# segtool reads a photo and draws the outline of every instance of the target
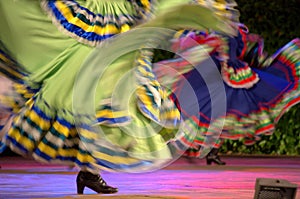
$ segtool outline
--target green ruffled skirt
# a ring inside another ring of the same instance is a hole
[[[153,48],[171,34],[170,30],[185,28],[206,29],[211,28],[233,34],[233,30],[228,27],[226,22],[215,16],[212,10],[194,4],[188,5],[187,1],[171,0],[161,2],[151,1],[126,0],[48,1],[27,0],[21,1],[1,0],[0,4],[1,74],[8,79],[0,79],[8,83],[0,94],[1,112],[0,123],[4,132],[2,142],[13,150],[23,155],[31,155],[39,161],[77,165],[81,168],[90,170],[101,169],[138,172],[158,168],[174,159],[174,154],[168,145],[168,139],[175,136],[181,124],[180,112],[169,98],[167,90],[158,82],[151,68],[151,51],[139,49],[142,47]],[[158,37],[153,46],[145,41],[152,37]]]

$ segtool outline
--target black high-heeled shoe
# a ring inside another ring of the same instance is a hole
[[[76,180],[77,186],[77,193],[79,194],[83,194],[84,188],[87,187],[94,191],[98,193],[109,194],[115,193],[118,192],[118,189],[110,186],[105,182],[99,174],[93,174],[89,172],[80,171],[77,176]]]
[[[218,165],[226,165],[226,162],[222,161],[218,155],[218,151],[220,151],[216,148],[213,148],[208,154],[206,157],[207,166],[208,165],[212,165],[210,164],[214,163]]]

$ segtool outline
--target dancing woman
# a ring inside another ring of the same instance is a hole
[[[207,30],[211,28],[224,33],[233,34],[232,30],[225,21],[215,15],[213,11],[195,3],[190,4],[188,0],[165,0],[161,1],[141,0],[20,0],[1,0],[0,5],[0,38],[1,42],[0,65],[1,82],[6,82],[5,89],[1,91],[0,99],[1,105],[1,136],[3,145],[24,156],[32,156],[38,161],[48,163],[58,163],[78,166],[80,171],[77,177],[77,193],[82,194],[86,186],[98,193],[117,193],[117,188],[107,185],[99,174],[99,170],[139,172],[159,167],[172,158],[167,142],[159,132],[168,129],[172,131],[177,128],[180,117],[179,111],[161,88],[158,82],[154,81],[151,70],[145,71],[143,66],[139,66],[132,80],[126,81],[118,91],[118,97],[113,98],[114,90],[122,78],[136,66],[135,58],[137,51],[129,52],[118,57],[104,69],[100,67],[104,60],[94,60],[87,62],[88,58],[99,55],[105,52],[118,52],[118,46],[110,47],[106,41],[110,41],[114,44],[114,39],[123,34],[127,35],[134,34],[130,30],[140,27],[183,28],[191,28]],[[104,72],[101,78],[91,72],[88,76],[84,76],[86,82],[92,82],[96,84],[95,88],[88,87],[76,97],[76,80],[81,75],[82,67],[89,68],[89,65],[99,66]],[[85,110],[92,105],[94,113],[91,117]],[[100,51],[95,47],[106,43],[106,49]],[[78,103],[77,98],[82,97],[86,99]],[[92,100],[89,97],[91,92],[95,93]],[[200,20],[193,20],[202,15]],[[154,92],[155,100],[151,101]]]
[[[283,114],[287,112],[290,108],[300,102],[300,39],[296,38],[281,48],[274,54],[270,56],[265,53],[263,47],[263,39],[258,35],[249,33],[248,28],[243,24],[239,23],[237,15],[229,15],[238,32],[237,36],[230,36],[214,31],[206,32],[195,30],[183,30],[174,35],[173,46],[174,51],[181,55],[192,54],[199,48],[207,49],[205,54],[198,54],[203,57],[203,62],[193,66],[184,57],[176,56],[172,59],[166,60],[156,63],[158,67],[156,71],[159,75],[165,69],[177,71],[177,75],[168,79],[177,79],[169,82],[169,86],[174,90],[173,99],[177,104],[190,132],[184,132],[172,142],[176,148],[184,150],[189,146],[191,147],[183,153],[189,157],[207,157],[207,164],[213,162],[222,164],[216,152],[224,139],[244,139],[246,145],[250,145],[261,139],[261,135],[272,135],[277,123]],[[229,10],[217,4],[209,4],[205,1],[197,1],[216,10],[216,12],[222,14],[222,10]],[[194,69],[185,73],[180,72],[189,67],[194,67]],[[195,100],[187,99],[187,96],[194,96]],[[212,152],[208,153],[213,148]]]

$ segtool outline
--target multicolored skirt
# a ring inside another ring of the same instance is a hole
[[[244,139],[246,144],[250,145],[261,139],[261,135],[270,135],[274,132],[275,126],[283,114],[287,112],[289,108],[300,102],[300,39],[296,38],[277,51],[273,56],[267,56],[263,50],[263,40],[257,35],[250,34],[245,26],[241,26],[239,34],[235,37],[228,37],[218,34],[193,31],[180,31],[174,41],[174,46],[179,54],[173,59],[161,61],[157,64],[179,71],[188,67],[193,67],[192,71],[176,76],[169,86],[175,91],[171,96],[179,108],[188,130],[180,135],[171,143],[179,150],[185,151],[187,146],[191,148],[184,153],[188,156],[204,157],[212,147],[219,148],[224,139]],[[184,54],[193,54],[195,47],[201,47],[208,50],[207,45],[211,47],[207,52],[200,64],[193,64],[185,59]],[[159,68],[158,72],[163,69]]]
[[[3,89],[0,96],[2,142],[21,155],[31,155],[38,161],[76,165],[86,170],[102,169],[117,171],[139,172],[158,168],[175,159],[167,141],[176,134],[181,122],[181,115],[175,103],[169,98],[170,92],[160,84],[152,70],[151,60],[152,52],[140,49],[147,43],[143,34],[154,37],[155,44],[160,43],[169,33],[165,28],[174,29],[180,27],[195,28],[203,30],[210,28],[232,35],[233,31],[226,21],[215,15],[213,11],[203,6],[187,4],[188,1],[164,0],[163,7],[157,7],[158,11],[151,20],[155,1],[124,0],[52,1],[12,1],[0,1],[0,23],[1,31],[0,72],[5,78],[0,79]],[[129,49],[138,37],[141,42],[133,49]],[[158,40],[151,34],[159,32]],[[200,20],[194,21],[195,15]],[[146,30],[140,34],[141,29]]]

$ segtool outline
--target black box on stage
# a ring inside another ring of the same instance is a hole
[[[259,178],[258,178],[256,179],[255,190],[255,194],[254,199],[295,199],[298,185],[296,184],[291,183],[286,180],[282,179]]]

